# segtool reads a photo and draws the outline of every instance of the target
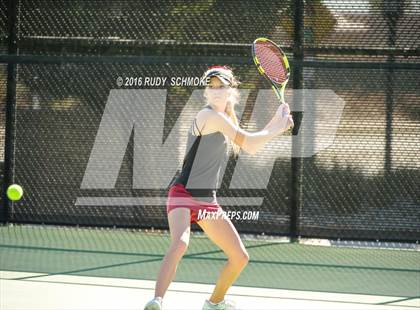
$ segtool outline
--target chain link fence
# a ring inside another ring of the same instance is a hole
[[[81,184],[110,91],[117,88],[117,77],[169,77],[200,76],[209,65],[226,64],[231,66],[250,95],[240,108],[244,110],[241,126],[257,130],[248,122],[258,90],[270,87],[258,74],[251,62],[250,42],[261,35],[277,42],[285,49],[291,62],[292,74],[288,88],[330,89],[346,102],[332,146],[309,158],[277,158],[266,189],[232,189],[229,185],[238,159],[230,158],[218,195],[222,197],[263,197],[262,205],[246,207],[261,212],[259,221],[234,223],[240,232],[260,234],[350,239],[370,239],[416,241],[420,235],[420,159],[420,39],[420,4],[416,1],[234,1],[36,1],[21,0],[0,3],[0,122],[2,150],[11,151],[4,157],[3,187],[12,182],[21,184],[25,191],[24,199],[14,203],[2,200],[4,221],[11,222],[154,228],[167,228],[165,205],[77,205],[77,198],[85,197],[165,197],[166,190],[135,189],[132,185],[135,138],[130,137],[115,187],[111,189],[82,189]],[[167,138],[195,87],[168,86],[163,134],[156,133],[163,142]],[[254,169],[261,169],[269,161],[262,153],[248,164]],[[294,112],[298,124],[305,114]],[[181,158],[185,148],[180,147],[176,155]],[[267,109],[274,112],[275,104]]]

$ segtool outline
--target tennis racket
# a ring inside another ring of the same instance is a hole
[[[272,87],[281,103],[285,103],[284,98],[284,91],[290,75],[290,68],[288,60],[285,54],[277,44],[270,40],[265,38],[257,38],[252,45],[253,60],[259,72],[271,83]]]

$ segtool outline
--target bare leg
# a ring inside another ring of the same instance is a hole
[[[186,251],[188,247],[190,235],[190,210],[186,208],[177,208],[169,212],[168,219],[171,237],[171,243],[162,262],[158,276],[155,289],[155,297],[163,297],[176,274],[177,265]]]
[[[228,218],[219,218],[217,219],[208,219],[199,221],[198,223],[203,230],[212,241],[223,250],[228,257],[228,260],[222,269],[213,292],[209,300],[214,303],[218,303],[222,301],[227,291],[237,278],[243,269],[248,264],[249,256],[244,246],[236,229]]]

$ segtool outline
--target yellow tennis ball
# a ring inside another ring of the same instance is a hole
[[[10,200],[15,201],[20,200],[23,195],[23,190],[21,186],[17,184],[13,184],[9,186],[7,190],[7,195]]]

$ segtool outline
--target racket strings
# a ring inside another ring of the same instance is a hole
[[[261,42],[256,45],[256,55],[259,61],[261,66],[264,70],[265,74],[272,80],[277,83],[281,84],[287,80],[288,76],[288,72],[285,65],[283,61],[283,56],[277,48],[271,44],[267,42]]]

